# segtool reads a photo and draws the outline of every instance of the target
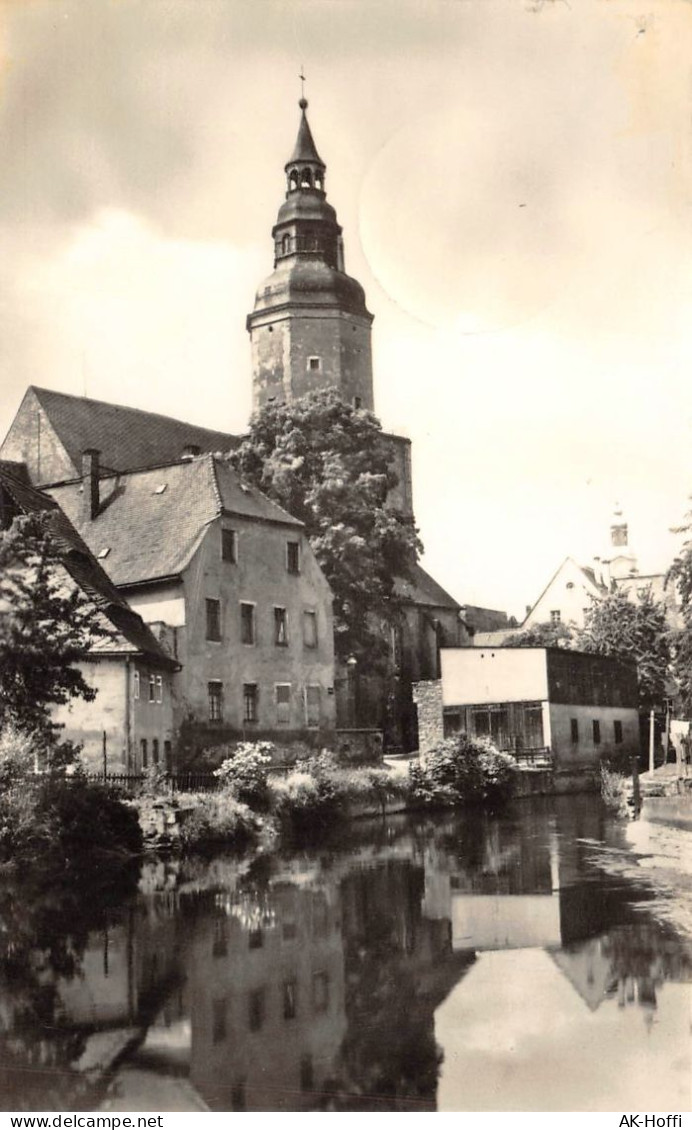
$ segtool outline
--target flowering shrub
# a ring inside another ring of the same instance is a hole
[[[239,742],[233,754],[224,760],[214,774],[220,781],[223,788],[229,791],[240,801],[258,809],[266,809],[269,800],[268,779],[268,772],[272,762],[275,748],[272,742]]]
[[[261,826],[261,819],[245,804],[226,792],[218,794],[199,794],[194,812],[182,823],[180,837],[183,847],[189,850],[215,849],[224,846],[238,846],[246,843],[255,837]]]
[[[454,804],[501,803],[511,796],[516,763],[510,755],[499,750],[487,740],[471,738],[464,732],[442,740],[426,757],[424,761],[411,763],[409,773],[412,799],[425,804]]]

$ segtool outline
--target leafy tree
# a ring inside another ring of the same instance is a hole
[[[33,514],[17,517],[10,528],[0,534],[0,729],[9,726],[34,736],[40,749],[55,746],[58,728],[50,718],[51,708],[77,697],[92,701],[96,693],[86,682],[76,664],[85,659],[93,642],[108,633],[95,606],[74,583],[61,563],[60,547],[50,531],[50,513]],[[63,753],[69,752],[66,742],[61,748]]]
[[[692,719],[692,509],[686,516],[685,523],[672,532],[687,535],[682,548],[668,572],[666,581],[674,583],[680,598],[683,627],[671,634],[672,669],[678,686],[684,716]]]
[[[311,394],[290,404],[267,405],[252,419],[249,437],[228,458],[238,473],[305,523],[307,537],[334,593],[336,655],[343,660],[354,654],[364,672],[373,669],[386,650],[381,624],[394,624],[399,606],[394,580],[408,577],[421,548],[413,522],[386,501],[397,481],[390,448],[374,415],[344,403],[332,389]]]
[[[568,648],[574,646],[574,631],[572,627],[563,623],[554,623],[550,621],[543,621],[507,637],[504,646],[509,647],[564,647]]]
[[[636,600],[631,600],[626,593],[617,590],[600,599],[594,601],[586,616],[585,626],[577,636],[576,645],[581,650],[632,659],[636,662],[639,687],[639,705],[641,710],[647,710],[661,704],[665,697],[670,668],[670,641],[665,606],[653,597],[650,586],[639,592]]]

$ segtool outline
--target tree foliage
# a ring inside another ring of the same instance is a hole
[[[636,662],[638,676],[640,709],[647,710],[653,707],[660,707],[666,696],[666,687],[670,672],[670,639],[665,606],[654,598],[648,586],[639,592],[636,600],[630,599],[626,593],[618,590],[594,601],[586,616],[585,625],[575,641],[580,650],[631,659]]]
[[[674,584],[680,599],[680,609],[684,625],[672,634],[671,643],[672,667],[681,701],[683,716],[692,719],[692,509],[687,513],[684,524],[672,532],[685,535],[683,545],[668,572],[665,582]]]
[[[22,732],[34,735],[40,747],[54,744],[57,730],[50,716],[51,709],[76,697],[92,700],[95,694],[76,665],[86,657],[93,642],[108,633],[94,605],[73,582],[61,564],[59,549],[50,531],[48,518],[44,513],[17,517],[11,527],[0,535],[0,727],[11,726]]]
[[[344,403],[332,389],[311,394],[290,404],[267,405],[252,419],[249,437],[228,458],[240,475],[305,523],[308,539],[334,593],[336,653],[343,660],[355,654],[364,671],[373,666],[384,649],[383,633],[377,629],[381,623],[393,623],[400,605],[395,592],[395,579],[408,577],[421,548],[413,522],[386,501],[389,493],[397,484],[390,448],[374,415]]]
[[[573,628],[567,624],[544,621],[508,636],[504,645],[508,647],[573,647],[575,635]]]

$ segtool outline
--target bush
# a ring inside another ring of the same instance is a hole
[[[600,766],[600,789],[602,798],[607,808],[619,815],[629,815],[629,782],[627,778],[603,761]]]
[[[6,729],[0,736],[0,859],[31,860],[41,856],[63,859],[66,866],[86,866],[103,854],[136,855],[142,850],[142,838],[136,814],[101,785],[88,782],[79,771],[70,776],[57,772],[35,773],[32,739]]]
[[[181,843],[186,849],[204,850],[245,844],[254,838],[262,827],[261,821],[247,806],[228,792],[217,794],[202,794],[198,796],[196,808],[181,826]]]
[[[411,763],[409,771],[412,798],[422,804],[500,804],[512,795],[516,763],[510,755],[499,750],[487,740],[471,738],[464,732],[441,741],[421,762]]]
[[[265,810],[269,804],[268,772],[273,760],[275,746],[269,742],[244,742],[238,744],[232,755],[224,760],[214,774],[220,781],[223,788],[232,793],[238,800],[259,810]]]

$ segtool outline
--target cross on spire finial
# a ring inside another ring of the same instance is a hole
[[[301,84],[301,98],[299,104],[302,110],[307,107],[307,101],[305,97],[304,85],[306,80],[306,76],[304,74],[304,67],[305,66],[301,65],[301,71],[299,77]]]

